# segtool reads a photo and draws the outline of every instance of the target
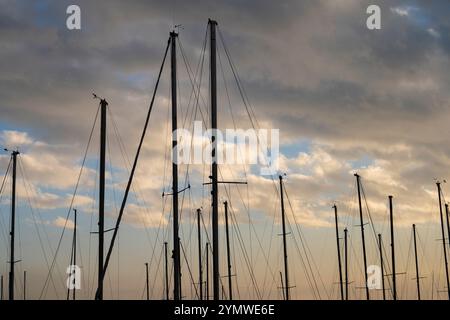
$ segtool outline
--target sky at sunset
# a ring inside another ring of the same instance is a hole
[[[191,130],[194,120],[204,120],[209,126],[209,49],[203,50],[208,18],[218,21],[218,127],[279,129],[280,147],[279,170],[275,176],[261,175],[254,165],[221,165],[219,180],[247,181],[247,185],[220,185],[219,200],[230,202],[234,297],[282,299],[279,272],[284,271],[278,174],[285,174],[289,269],[292,299],[339,299],[338,274],[333,204],[338,206],[341,250],[344,227],[349,229],[349,265],[350,299],[365,299],[359,214],[354,172],[361,174],[365,197],[364,214],[369,265],[379,264],[377,233],[382,234],[388,274],[391,270],[388,195],[394,196],[398,289],[400,299],[415,299],[415,269],[411,233],[412,223],[417,226],[423,299],[447,299],[436,181],[442,181],[444,199],[450,189],[443,181],[449,179],[450,157],[450,8],[448,0],[357,0],[139,1],[45,1],[0,0],[0,147],[19,150],[16,259],[16,297],[22,296],[22,270],[27,270],[27,291],[30,299],[65,299],[66,268],[69,264],[74,216],[68,212],[99,103],[91,97],[94,92],[108,101],[106,196],[106,229],[113,229],[171,29],[178,24],[178,126]],[[171,196],[161,196],[171,192],[170,58],[165,65],[120,233],[105,280],[105,299],[144,299],[146,261],[149,265],[152,299],[164,299],[164,273],[163,242],[169,242],[169,264],[172,243]],[[192,186],[180,195],[182,259],[182,289],[185,299],[197,298],[191,282],[198,283],[198,264],[196,208],[203,208],[203,258],[211,234],[210,207],[209,165],[180,165],[180,188]],[[97,232],[99,125],[97,120],[73,206],[78,209],[79,266],[82,270],[82,287],[76,295],[81,299],[92,299],[96,290]],[[0,197],[0,275],[8,276],[11,177],[7,179]],[[221,279],[226,292],[226,259],[223,208],[219,208]],[[66,8],[73,3],[81,8],[81,30],[66,29]],[[381,7],[381,30],[368,30],[366,8],[372,3]],[[244,104],[227,58],[228,51],[248,100]],[[0,153],[0,174],[4,177],[10,158],[9,152]],[[200,99],[193,98],[193,77],[200,87]],[[373,298],[381,298],[381,291],[371,291]],[[109,246],[111,231],[104,236]]]

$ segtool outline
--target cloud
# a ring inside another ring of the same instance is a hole
[[[317,211],[313,224],[328,223],[328,200],[339,198],[337,191],[348,185],[352,178],[350,171],[359,169],[377,197],[385,189],[419,196],[422,187],[429,188],[431,177],[440,176],[448,164],[449,146],[435,136],[435,127],[441,128],[441,137],[447,136],[449,89],[447,38],[429,37],[431,29],[440,33],[449,25],[438,1],[410,7],[406,1],[379,2],[383,9],[383,29],[376,37],[360,23],[365,3],[356,1],[294,1],[285,5],[264,1],[257,4],[240,4],[238,12],[234,3],[198,4],[198,10],[188,10],[192,3],[178,3],[175,18],[184,25],[179,35],[186,55],[192,61],[197,61],[207,17],[215,16],[261,126],[280,129],[281,144],[286,145],[303,138],[312,142],[313,149],[290,158],[285,155],[280,159],[282,170],[288,173],[290,181],[312,200],[296,202],[296,212]],[[45,208],[64,206],[75,184],[82,155],[97,107],[90,95],[92,91],[108,97],[109,107],[124,142],[128,161],[134,154],[157,70],[161,60],[170,25],[168,4],[160,1],[145,3],[140,1],[101,3],[81,2],[83,21],[82,31],[75,34],[64,29],[64,3],[48,5],[44,13],[39,11],[40,20],[32,19],[38,9],[20,3],[8,6],[6,0],[1,38],[5,48],[1,55],[0,95],[2,99],[1,112],[9,123],[27,130],[3,130],[3,142],[24,148],[23,163],[31,181],[42,195],[39,205]],[[164,74],[133,188],[158,203],[163,189],[170,190],[170,163],[167,159],[167,105],[168,76]],[[116,170],[109,181],[122,191],[129,174],[116,140],[112,123],[108,122],[111,133],[111,153]],[[233,99],[237,127],[250,128],[251,124],[240,101]],[[95,169],[87,168],[82,180],[84,191],[95,186]],[[413,13],[435,23],[425,27],[407,19],[398,19],[398,15],[407,16]],[[186,74],[180,70],[180,91],[190,93],[190,83]],[[260,194],[256,189],[269,190],[264,179],[250,176],[254,184],[254,194]],[[220,126],[233,127],[232,118],[221,109]],[[97,157],[98,123],[89,155],[94,161]],[[264,193],[253,199],[255,208],[264,209]],[[201,177],[204,168],[192,167],[192,179]],[[373,163],[359,168],[354,164],[364,158],[370,158]],[[87,196],[78,206],[92,207],[92,198]],[[231,80],[228,87],[232,96],[239,96]],[[219,94],[220,105],[227,106],[225,98]],[[237,177],[243,175],[242,168],[235,168]],[[295,35],[287,44],[285,34]],[[230,170],[223,170],[224,176],[231,176]],[[147,218],[136,215],[134,222]],[[96,19],[98,11],[102,13],[102,20]],[[149,40],[148,29],[155,35]],[[51,188],[65,193],[46,191]],[[203,203],[197,193],[196,202]],[[229,81],[231,74],[224,74]]]
[[[33,142],[29,136],[26,132],[22,132],[11,130],[5,130],[1,133],[0,140],[2,145],[6,147],[12,148],[16,148],[18,146],[25,146],[29,145]]]
[[[399,15],[400,16],[409,16],[410,12],[413,9],[410,7],[394,7],[396,8],[391,8],[391,11]]]
[[[73,221],[69,219],[66,220],[65,218],[59,216],[51,222],[52,225],[59,228],[73,229],[74,229],[75,225]]]
[[[433,28],[430,28],[426,30],[430,33],[429,34],[436,38],[439,38],[440,37],[440,33]]]
[[[129,204],[124,215],[124,220],[125,222],[134,226],[138,228],[155,228],[162,227],[168,224],[167,217],[164,217],[160,211],[154,210],[139,206],[135,204]]]
[[[261,126],[281,129],[281,144],[296,142],[299,136],[312,142],[313,148],[294,157],[282,156],[281,169],[288,173],[291,188],[300,190],[301,199],[295,202],[296,212],[309,215],[302,222],[320,226],[329,222],[328,203],[340,196],[336,193],[352,181],[351,171],[358,170],[367,182],[368,191],[378,198],[389,190],[421,197],[421,187],[430,188],[430,179],[443,173],[449,163],[447,153],[450,149],[441,139],[436,139],[434,128],[440,127],[442,138],[449,133],[446,124],[450,116],[444,109],[448,103],[448,63],[445,39],[430,40],[429,30],[441,30],[447,23],[430,4],[423,5],[413,14],[435,15],[435,26],[426,28],[386,15],[383,20],[386,31],[375,37],[360,25],[358,12],[364,5],[354,1],[344,1],[334,4],[324,1],[313,1],[283,6],[264,1],[256,11],[251,3],[240,8],[238,23],[227,23],[236,13],[233,4],[217,4],[217,12],[210,6],[195,12],[186,11],[177,18],[186,25],[179,35],[189,58],[197,58],[201,37],[196,35],[210,13],[216,13],[220,28],[239,71]],[[44,208],[65,206],[78,174],[78,166],[97,107],[90,97],[91,91],[107,96],[129,159],[134,155],[156,69],[160,62],[169,24],[165,19],[168,8],[162,1],[149,5],[135,0],[124,5],[118,2],[106,7],[85,2],[80,4],[85,15],[83,31],[76,35],[61,29],[57,22],[64,18],[56,16],[63,4],[49,9],[46,19],[54,23],[38,25],[23,16],[33,15],[33,9],[20,10],[10,6],[1,37],[7,49],[2,52],[1,111],[12,124],[33,129],[33,134],[17,130],[3,130],[2,143],[27,148],[21,157],[30,179],[41,194],[39,205]],[[134,187],[158,203],[163,189],[170,190],[170,167],[164,157],[166,151],[166,97],[160,95],[153,113]],[[250,175],[249,179],[253,184],[252,208],[265,211],[265,195],[273,190],[272,182]],[[117,190],[123,190],[128,174],[112,134],[111,150],[117,169],[114,179]],[[154,225],[154,221],[130,206],[130,222]],[[413,9],[397,0],[391,7],[392,14],[407,16]],[[95,184],[95,170],[87,169],[82,182],[91,189]],[[252,126],[244,114],[238,111],[237,125],[246,128]],[[221,126],[232,126],[231,118],[225,114],[220,114]],[[93,199],[78,197],[80,207],[91,207]],[[366,157],[373,163],[358,168],[354,163]],[[48,187],[65,191],[64,195],[42,190]],[[287,49],[284,34],[295,34]],[[181,89],[188,93],[189,82],[181,80]],[[145,34],[150,27],[156,36],[150,40]],[[27,59],[20,53],[23,46],[31,53]],[[101,8],[103,20],[92,19]],[[35,28],[40,30],[38,39],[31,37]],[[165,76],[161,88],[166,91],[168,84]],[[97,126],[92,144],[98,144]],[[96,150],[92,147],[91,158],[97,158]],[[157,18],[150,22],[146,12]],[[245,107],[236,102],[235,111]],[[200,174],[203,168],[190,168]],[[13,93],[20,86],[21,95]],[[242,175],[241,169],[237,168],[236,176]],[[134,16],[132,22],[124,16]],[[224,170],[225,177],[232,174]]]

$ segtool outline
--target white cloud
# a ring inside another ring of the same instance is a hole
[[[401,16],[409,16],[411,9],[410,7],[393,7],[395,8],[391,8],[391,11]]]
[[[29,137],[28,133],[24,132],[9,130],[3,130],[0,135],[0,140],[2,145],[7,148],[19,148],[25,146],[27,146],[33,143],[33,140]]]
[[[51,224],[56,227],[62,228],[66,227],[68,229],[74,229],[75,224],[74,223],[71,219],[66,220],[66,219],[60,216],[53,220]]]
[[[432,36],[436,38],[439,38],[440,37],[440,33],[433,28],[429,28],[428,30],[427,28],[428,33]]]

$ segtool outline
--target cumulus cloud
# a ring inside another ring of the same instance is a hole
[[[75,225],[73,221],[69,219],[66,220],[66,219],[62,217],[58,217],[54,220],[53,220],[51,224],[56,227],[60,228],[73,229],[74,229]]]

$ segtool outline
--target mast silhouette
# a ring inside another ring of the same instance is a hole
[[[395,257],[395,249],[394,232],[393,211],[393,196],[389,194],[389,203],[390,219],[390,223],[391,243],[391,249],[392,269],[393,290],[393,300],[397,300],[396,278]]]
[[[9,300],[14,300],[14,266],[17,261],[15,261],[15,225],[16,203],[16,182],[17,160],[17,156],[20,153],[16,150],[11,153],[13,165],[12,178],[12,189],[11,212],[11,216],[10,239],[10,259],[9,264],[10,262],[9,286]]]
[[[199,262],[198,260],[199,270],[199,291],[200,291],[199,295],[199,299],[203,301],[203,288],[202,269],[202,251],[201,232],[201,210],[199,207],[197,210],[197,219],[198,239],[198,256]]]
[[[212,156],[211,178],[212,192],[211,190],[212,198],[212,241],[213,263],[213,300],[220,300],[220,282],[219,259],[219,242],[218,219],[218,183],[217,144],[216,132],[217,128],[217,87],[216,64],[216,30],[217,22],[210,19],[208,23],[210,31],[210,73],[211,107],[211,123],[212,135],[211,139],[212,145],[212,151],[211,158]]]
[[[77,249],[77,209],[74,209],[74,226],[73,245],[73,263],[76,267],[77,263],[76,261]],[[74,286],[73,291],[73,300],[76,300],[76,289]]]
[[[346,227],[344,230],[344,262],[345,268],[344,266],[345,274],[345,298],[347,301],[349,297],[348,292],[348,250],[347,243],[348,235],[348,231]]]
[[[23,275],[23,300],[26,300],[26,286],[27,278],[27,274],[26,270],[24,270]]]
[[[414,249],[415,256],[415,260],[416,278],[417,292],[417,296],[418,300],[421,300],[420,285],[419,265],[418,262],[417,246],[416,235],[416,225],[414,224],[412,225],[413,231]]]
[[[99,184],[99,207],[98,230],[98,284],[97,291],[95,296],[96,300],[103,300],[104,258],[104,224],[105,190],[105,182],[106,160],[106,136],[107,114],[107,110],[108,102],[104,99],[100,99],[101,116],[100,139],[100,161]]]
[[[386,300],[385,291],[385,287],[384,276],[385,278],[384,272],[384,268],[383,253],[382,248],[383,250],[382,243],[382,235],[380,234],[378,234],[378,243],[380,259],[381,273],[382,288],[382,292],[383,300]]]
[[[146,277],[146,300],[149,300],[149,278],[148,263],[145,263]]]
[[[181,271],[179,233],[179,221],[178,198],[178,177],[177,154],[176,148],[177,146],[177,138],[176,134],[177,126],[177,72],[176,49],[176,39],[178,34],[173,31],[170,33],[171,53],[171,88],[172,110],[172,182],[173,196],[172,200],[173,214],[173,242],[174,250],[173,248],[174,268],[174,300],[181,300]]]
[[[209,300],[209,247],[210,245],[208,241],[206,244],[206,300]]]
[[[281,175],[279,176],[280,186],[281,207],[282,219],[282,227],[283,245],[284,255],[285,283],[285,299],[289,301],[289,291],[288,268],[288,260],[287,249],[286,236],[285,217],[284,197],[283,186],[283,179]]]
[[[442,209],[441,190],[441,186],[440,182],[436,182],[437,187],[438,191],[439,208],[440,212],[441,232],[442,235],[444,259],[444,265],[446,276],[447,290],[448,294],[448,298],[450,301],[450,286],[449,275],[448,264],[447,255],[446,240],[444,226],[443,214]]]
[[[446,217],[447,233],[448,239],[450,242],[450,231],[449,214],[449,207],[448,203],[445,204]]]
[[[225,220],[226,233],[227,253],[228,274],[229,298],[229,300],[233,300],[232,287],[232,278],[231,270],[232,272],[231,259],[230,245],[229,232],[228,211],[228,202],[226,201],[224,202]]]
[[[344,293],[343,284],[342,271],[341,258],[340,249],[339,232],[338,223],[337,206],[335,205],[333,206],[335,217],[336,239],[337,245],[338,264],[339,272],[339,284],[340,288],[341,300],[344,300]]]
[[[75,276],[76,261],[76,250],[77,240],[76,236],[77,230],[77,209],[73,209],[74,213],[74,229],[72,243],[72,247],[70,263],[70,271],[71,275]],[[76,301],[76,290],[75,286],[73,286],[72,291],[73,291],[72,295],[72,299]],[[69,300],[70,294],[70,287],[69,285],[67,292],[67,300]],[[73,279],[74,283],[75,281],[75,277]]]
[[[369,290],[368,285],[367,262],[366,250],[365,241],[364,227],[363,212],[362,208],[361,191],[361,187],[360,176],[356,173],[353,175],[356,177],[357,185],[358,200],[359,206],[360,223],[361,233],[362,244],[363,256],[364,268],[365,282],[364,286],[366,291],[366,300],[370,300]]]

